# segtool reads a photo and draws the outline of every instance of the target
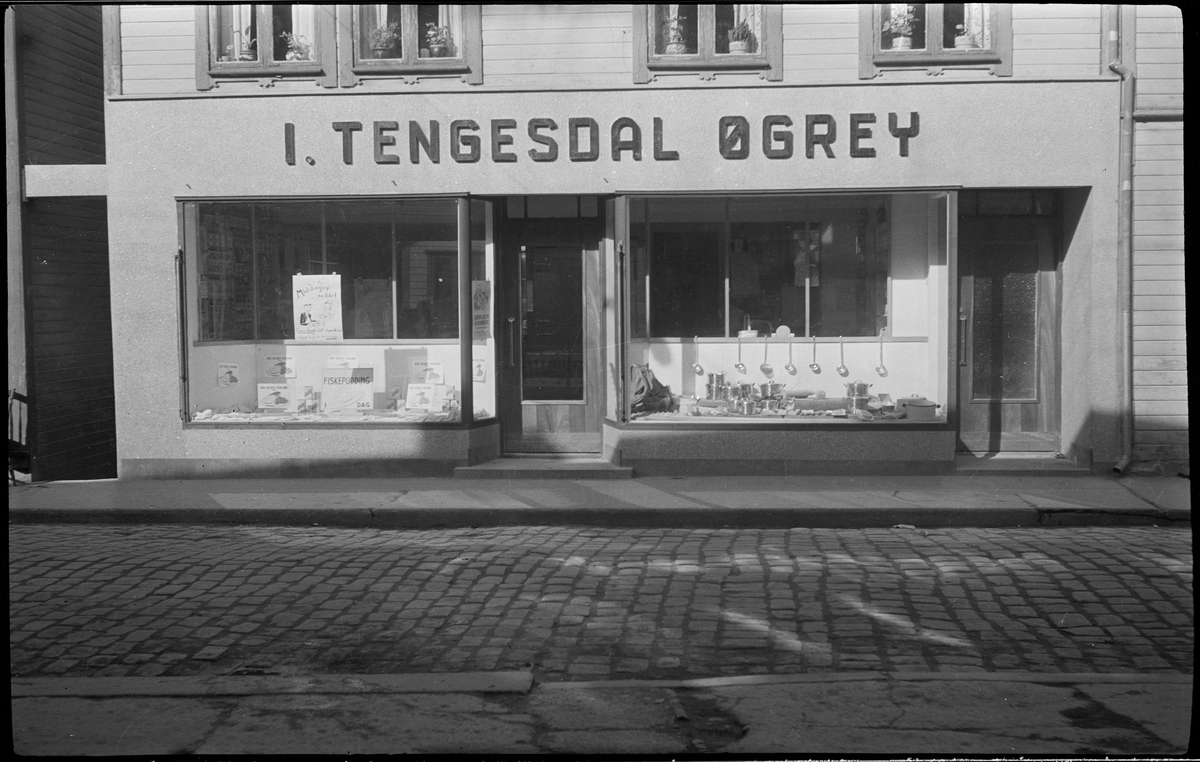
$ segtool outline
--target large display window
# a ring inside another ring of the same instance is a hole
[[[492,265],[489,203],[452,198],[387,200],[184,202],[185,376],[190,421],[258,423],[313,422],[453,422],[462,420],[463,383],[472,383],[473,419],[489,418],[496,413],[494,375],[486,372],[495,351],[489,331],[476,329],[470,336],[460,336],[460,240],[468,240],[471,307],[477,324],[490,323]],[[471,367],[463,371],[463,341],[471,342]]]
[[[631,375],[626,400],[630,420],[829,421],[926,422],[944,420],[946,395],[949,211],[949,192],[812,195],[654,197],[629,199],[628,348]],[[655,396],[646,369],[672,392]]]

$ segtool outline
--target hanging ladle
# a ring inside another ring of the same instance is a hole
[[[794,375],[796,374],[797,370],[796,366],[793,364],[792,351],[792,342],[789,337],[789,359],[788,363],[783,367],[789,374]]]
[[[746,374],[746,369],[745,365],[741,362],[741,356],[742,344],[740,334],[738,340],[738,361],[734,366],[737,371],[742,374]]]
[[[840,356],[840,364],[836,369],[837,373],[844,376],[848,375],[848,369],[844,363],[844,341],[843,337],[839,336]]]
[[[884,364],[883,357],[883,329],[881,329],[879,340],[879,364],[876,369],[876,372],[881,376],[887,376],[887,370]]]
[[[698,357],[692,364],[693,371],[698,375],[703,375],[704,373],[703,367],[699,364]],[[694,339],[694,345],[697,349],[697,355],[698,353],[698,335]]]
[[[768,362],[769,338],[764,341],[764,361],[760,366],[760,370],[765,376],[769,377],[773,375],[773,366]]]
[[[816,361],[816,338],[814,334],[812,337],[812,361],[809,366],[810,370],[815,373],[820,373],[821,368]]]

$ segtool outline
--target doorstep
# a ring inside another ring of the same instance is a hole
[[[1016,476],[1033,476],[1048,475],[1071,476],[1092,476],[1091,470],[1077,465],[1069,459],[1059,458],[1052,454],[1042,452],[1028,453],[1014,452],[1012,453],[990,453],[979,455],[971,453],[957,453],[955,459],[955,473],[959,475],[984,474]]]
[[[566,455],[549,453],[534,455],[530,454],[508,455],[477,465],[456,467],[453,474],[457,478],[478,478],[493,479],[500,478],[523,479],[632,479],[634,470],[630,467],[617,466],[597,455]]]

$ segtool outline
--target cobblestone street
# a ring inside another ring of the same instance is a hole
[[[521,527],[411,531],[310,528],[9,524],[11,676],[121,676],[433,672],[532,669],[540,681],[875,670],[898,671],[1186,672],[1193,670],[1192,546],[1190,529],[1132,528],[677,530]]]

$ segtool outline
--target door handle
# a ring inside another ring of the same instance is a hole
[[[969,364],[966,359],[966,342],[967,316],[964,310],[960,310],[958,318],[960,324],[958,332],[959,367],[965,367]]]
[[[514,326],[515,318],[509,316],[508,320],[508,329],[509,367],[515,367],[514,330]]]

